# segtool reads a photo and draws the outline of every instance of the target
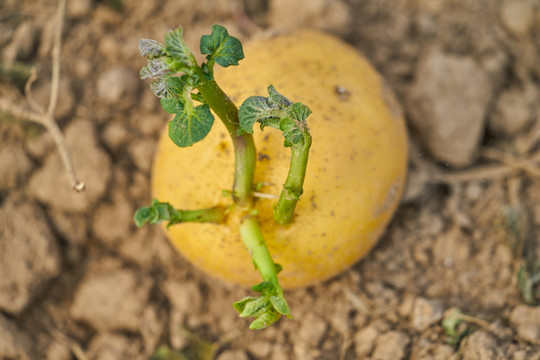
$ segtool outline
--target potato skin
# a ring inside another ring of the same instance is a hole
[[[263,234],[275,262],[284,266],[279,278],[283,288],[308,286],[337,275],[355,263],[373,247],[390,220],[399,202],[406,176],[408,147],[406,129],[400,108],[380,76],[366,60],[352,48],[336,38],[315,31],[301,31],[270,38],[245,46],[246,58],[236,67],[215,70],[218,83],[238,106],[250,95],[267,96],[266,86],[273,84],[278,91],[294,101],[308,105],[314,113],[307,120],[313,139],[302,198],[297,207],[293,223],[285,226],[275,225],[272,216],[273,200],[259,199],[256,204]],[[231,204],[231,198],[222,196],[222,190],[231,188],[234,167],[233,146],[224,127],[218,118],[206,139],[189,148],[178,149],[164,131],[158,146],[153,167],[152,182],[153,196],[161,201],[170,201],[176,208],[191,209]],[[170,241],[190,261],[209,274],[228,281],[251,286],[261,281],[239,236],[238,229],[240,218],[239,211],[232,211],[224,225],[188,223],[174,226],[167,231]],[[289,167],[290,149],[283,147],[283,138],[279,131],[267,128],[263,133],[255,126],[255,142],[259,153],[255,181],[273,184],[262,188],[262,192],[279,195]]]

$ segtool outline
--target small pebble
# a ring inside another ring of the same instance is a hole
[[[139,139],[132,142],[129,146],[128,151],[133,161],[139,170],[145,173],[149,173],[154,154],[154,150],[156,146],[156,142],[150,139]]]
[[[492,336],[485,332],[480,330],[475,332],[463,342],[464,346],[462,346],[462,360],[489,360],[498,359],[498,356],[501,352],[497,347],[496,341]]]
[[[67,15],[74,18],[78,18],[90,16],[89,15],[92,8],[92,0],[70,0],[67,4]]]
[[[270,354],[272,350],[272,345],[270,342],[264,341],[255,341],[250,343],[247,347],[249,352],[259,359],[267,359]]]
[[[309,313],[303,320],[303,322],[298,334],[299,339],[304,343],[314,345],[319,344],[323,337],[327,329],[327,324],[323,319],[316,315]]]
[[[526,35],[530,30],[534,21],[534,15],[533,2],[529,0],[504,0],[501,5],[501,21],[505,28],[512,34],[517,37]]]
[[[414,329],[418,331],[424,331],[432,325],[440,321],[443,317],[443,307],[441,301],[429,299],[418,297],[415,300],[412,313],[412,324]]]
[[[32,53],[35,43],[36,28],[31,21],[24,21],[19,25],[15,31],[10,43],[2,50],[2,61],[10,65],[18,59],[23,59],[27,57]]]
[[[532,120],[532,107],[527,95],[525,92],[519,89],[510,89],[503,92],[498,98],[493,115],[489,118],[488,125],[489,130],[494,134],[504,136],[511,136],[515,134],[526,127],[528,123]]]
[[[372,359],[377,360],[400,360],[405,358],[407,346],[410,344],[410,339],[405,333],[398,331],[390,331],[381,335],[377,339],[375,349],[373,352]]]
[[[0,190],[8,190],[20,186],[26,182],[33,168],[32,163],[22,148],[14,144],[4,144],[0,144],[0,175]]]
[[[374,327],[369,326],[362,329],[354,334],[353,341],[355,349],[355,353],[358,358],[363,358],[367,356],[372,350],[374,346],[376,340],[380,332]]]
[[[105,71],[105,72],[100,75],[97,81],[97,91],[99,98],[111,104],[117,103],[121,100],[130,99],[128,103],[132,104],[137,101],[136,94],[140,82],[137,75],[137,72],[128,68],[122,67],[115,67]]]
[[[110,202],[99,204],[94,213],[92,224],[93,234],[101,241],[113,247],[122,242],[129,236],[130,229],[133,225],[133,217],[134,211],[129,200],[123,195],[119,193],[115,193]]]

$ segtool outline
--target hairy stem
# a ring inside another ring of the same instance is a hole
[[[202,82],[197,88],[200,92],[210,107],[218,116],[222,121],[226,127],[232,139],[235,151],[235,168],[233,188],[233,198],[236,204],[244,208],[251,207],[253,195],[252,190],[256,159],[256,150],[252,135],[246,133],[240,130],[238,115],[238,109],[236,106],[217,84],[213,78]]]
[[[303,191],[303,185],[305,177],[309,152],[312,141],[311,135],[306,131],[304,135],[303,141],[292,145],[291,160],[289,171],[278,201],[274,209],[274,220],[279,224],[286,224],[291,222],[296,205]]]
[[[275,264],[273,261],[261,231],[256,217],[252,215],[246,215],[243,219],[240,225],[240,232],[241,238],[249,252],[254,263],[264,280],[279,286],[277,275],[277,269]]]

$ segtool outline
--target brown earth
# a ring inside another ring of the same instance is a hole
[[[72,193],[51,136],[40,127],[0,113],[0,359],[146,359],[161,345],[197,354],[202,359],[418,359],[540,359],[540,308],[532,306],[540,299],[534,264],[540,257],[537,234],[540,226],[540,1],[532,0],[205,0],[193,1],[69,0],[65,19],[58,107],[55,114],[65,134],[79,177],[89,185],[87,193]],[[141,37],[161,39],[167,30],[182,24],[188,44],[193,48],[214,23],[220,23],[245,42],[264,32],[312,26],[332,32],[363,52],[383,74],[401,102],[411,131],[410,182],[402,204],[387,232],[370,255],[344,274],[320,285],[285,293],[294,315],[264,331],[249,331],[245,320],[238,318],[230,303],[246,295],[246,289],[213,280],[191,266],[169,246],[159,228],[136,229],[131,219],[135,209],[149,203],[149,171],[156,139],[169,118],[137,73],[145,61],[138,55],[137,42]],[[23,104],[22,91],[31,66],[37,67],[39,80],[32,86],[36,102],[47,105],[56,1],[0,0],[0,98]],[[528,289],[520,285],[519,279],[530,280]]]

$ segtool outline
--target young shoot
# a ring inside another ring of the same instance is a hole
[[[138,46],[141,54],[149,63],[140,70],[141,79],[151,79],[150,87],[160,101],[162,108],[173,117],[168,126],[169,137],[179,147],[188,147],[204,139],[211,130],[216,114],[225,126],[233,143],[235,156],[234,179],[230,193],[234,202],[230,207],[216,206],[210,208],[182,210],[176,209],[169,203],[154,199],[150,206],[141,208],[134,214],[137,226],[167,222],[167,227],[185,222],[197,222],[214,223],[223,225],[230,211],[240,211],[242,216],[239,231],[242,240],[262,278],[262,282],[252,287],[253,291],[260,293],[259,297],[247,297],[233,304],[242,317],[255,317],[250,329],[261,329],[272,324],[283,315],[290,317],[290,311],[278,279],[281,267],[273,261],[260,228],[255,206],[255,192],[254,175],[257,155],[253,138],[253,125],[258,122],[261,128],[270,127],[280,130],[284,137],[284,147],[291,147],[291,160],[289,172],[279,198],[274,208],[274,219],[279,224],[286,224],[293,221],[294,210],[302,192],[311,140],[306,121],[311,112],[308,107],[300,103],[295,103],[278,93],[271,84],[268,89],[269,97],[253,96],[248,98],[239,109],[216,83],[214,76],[214,64],[224,67],[235,65],[245,57],[240,40],[228,34],[224,27],[214,24],[211,34],[201,36],[200,50],[207,60],[198,65],[192,51],[184,44],[182,27],[170,31],[166,34],[164,43],[148,39],[141,40]]]

